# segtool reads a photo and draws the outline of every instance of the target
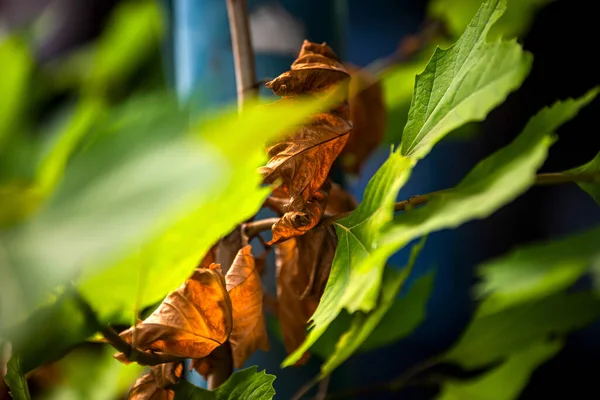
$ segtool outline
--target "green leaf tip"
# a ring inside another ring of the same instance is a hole
[[[31,400],[31,399],[27,383],[24,374],[21,369],[19,356],[13,354],[7,365],[7,371],[4,379],[10,390],[11,397],[15,400]]]

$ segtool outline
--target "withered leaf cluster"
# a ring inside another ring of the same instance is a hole
[[[208,267],[203,267],[204,263],[176,290],[170,293],[150,316],[143,321],[121,333],[120,337],[139,351],[193,359],[193,366],[205,376],[210,374],[213,366],[212,353],[218,347],[229,341],[232,351],[234,367],[240,368],[251,354],[257,349],[268,350],[269,346],[262,305],[263,297],[262,286],[250,245],[241,248],[224,277],[220,265],[212,262]],[[151,372],[139,379],[130,393],[130,397],[138,400],[147,399],[172,399],[172,393],[167,387],[175,383],[180,374],[173,373],[178,367],[176,362],[151,368]],[[123,362],[128,362],[124,354],[119,352],[115,357]]]
[[[302,235],[318,224],[326,207],[329,189],[323,186],[327,180],[330,169],[346,143],[352,129],[348,104],[345,100],[329,112],[314,114],[309,121],[287,136],[267,148],[269,161],[260,171],[266,183],[280,182],[280,194],[287,196],[289,200],[282,221],[273,227],[273,238],[270,243],[277,243],[289,238]],[[277,95],[284,96],[283,101],[294,101],[294,97],[302,95],[320,95],[332,89],[335,85],[349,80],[350,76],[331,48],[324,43],[320,44],[304,41],[300,54],[289,70],[265,85]]]

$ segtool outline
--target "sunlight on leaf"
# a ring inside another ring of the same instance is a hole
[[[417,159],[423,158],[440,139],[465,122],[483,120],[489,112],[503,101],[509,93],[518,88],[528,73],[532,62],[531,54],[524,52],[519,44],[514,41],[501,41],[487,42],[486,37],[491,27],[502,15],[506,8],[506,0],[488,0],[481,7],[458,41],[446,50],[436,49],[424,72],[417,76],[407,124],[402,135],[402,154]]]
[[[237,371],[225,382],[213,391],[211,391],[197,387],[186,381],[182,380],[175,388],[175,400],[271,400],[275,395],[275,391],[272,384],[276,377],[265,372],[266,371],[257,372],[258,367],[254,366],[246,369]]]

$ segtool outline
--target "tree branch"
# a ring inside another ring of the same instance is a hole
[[[240,111],[247,100],[256,96],[257,92],[257,87],[255,81],[255,68],[254,57],[250,33],[248,15],[247,11],[246,0],[227,0],[227,7],[235,69],[237,91],[238,107]]]
[[[545,186],[569,183],[591,183],[596,182],[600,183],[600,173],[584,173],[580,174],[562,173],[543,173],[536,176],[535,186]],[[271,229],[272,225],[277,222],[280,218],[268,218],[266,219],[250,222],[242,225],[242,231],[248,238],[252,238],[262,232]],[[429,200],[430,196],[445,191],[443,190],[426,194],[413,196],[406,200],[395,203],[394,211],[402,211],[415,206],[426,204]],[[317,226],[325,226],[333,223],[338,220],[349,216],[352,211],[339,214],[326,216],[321,220]]]

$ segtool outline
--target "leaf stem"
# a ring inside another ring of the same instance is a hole
[[[255,97],[257,93],[257,88],[255,82],[255,68],[254,57],[250,32],[248,15],[247,11],[246,0],[227,0],[227,9],[231,36],[235,70],[237,93],[238,107],[241,111],[243,104],[249,99]]]
[[[540,186],[545,186],[569,183],[587,183],[600,182],[600,173],[583,173],[579,174],[565,173],[543,173],[536,176],[535,185]],[[277,222],[280,218],[269,218],[251,222],[242,225],[242,232],[250,239],[262,232],[271,229],[272,225]],[[394,211],[402,211],[415,206],[426,204],[432,195],[444,192],[443,190],[426,194],[413,196],[406,200],[395,202]],[[317,226],[325,226],[333,223],[338,220],[349,216],[353,211],[349,211],[339,214],[326,216],[321,220]]]

